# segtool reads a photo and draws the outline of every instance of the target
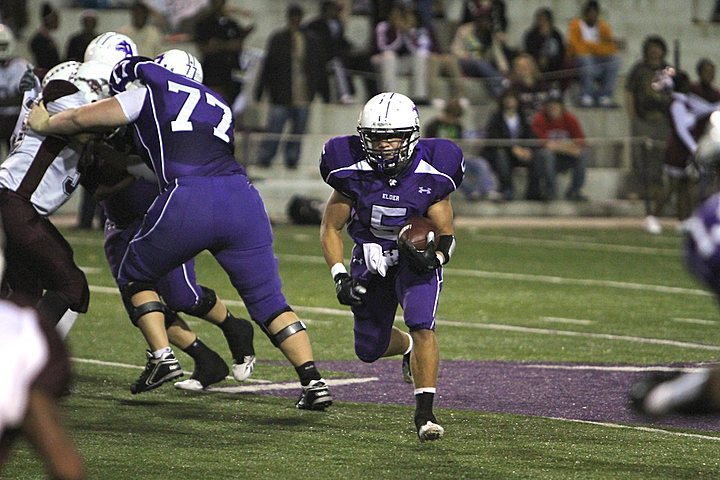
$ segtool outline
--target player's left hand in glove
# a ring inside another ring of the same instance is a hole
[[[338,273],[334,278],[336,289],[336,293],[339,303],[350,306],[358,306],[362,304],[362,297],[367,291],[365,287],[360,284],[347,273]]]
[[[409,240],[401,239],[398,242],[399,252],[401,256],[407,260],[410,267],[415,271],[419,273],[425,273],[430,272],[440,267],[441,263],[436,253],[434,239],[428,241],[425,250],[418,250]]]
[[[34,72],[34,67],[31,65],[29,63],[23,75],[20,80],[19,84],[18,89],[20,93],[24,93],[33,89],[40,85],[39,79],[37,77]]]

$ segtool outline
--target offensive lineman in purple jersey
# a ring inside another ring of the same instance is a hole
[[[449,196],[461,183],[464,171],[463,153],[453,142],[442,139],[419,139],[420,131],[418,111],[412,101],[404,95],[389,92],[379,94],[368,101],[361,112],[358,124],[359,136],[336,137],[325,143],[320,163],[321,178],[334,189],[327,204],[321,227],[321,241],[325,258],[331,270],[339,303],[351,306],[354,317],[355,353],[362,361],[373,362],[382,356],[403,355],[403,371],[406,381],[415,385],[416,410],[414,419],[420,441],[439,439],[444,433],[432,411],[438,373],[439,355],[435,332],[435,315],[442,283],[442,264],[449,262],[454,246],[453,212]],[[424,252],[419,252],[411,244],[397,243],[398,232],[409,218],[418,215],[428,216],[440,233],[436,244],[433,238]],[[342,230],[346,227],[355,244],[352,255],[350,275],[344,266]],[[398,305],[402,306],[405,323],[410,331],[408,335],[392,325]]]
[[[236,381],[243,381],[250,377],[254,369],[253,326],[248,320],[234,317],[212,289],[197,284],[193,259],[167,273],[158,283],[158,292],[169,309],[165,313],[169,341],[193,358],[195,365],[191,378],[174,384],[177,388],[198,391],[225,379],[230,371],[222,357],[204,343],[176,312],[183,312],[205,320],[219,327],[223,332],[233,357],[232,373]],[[143,216],[158,194],[157,182],[151,171],[142,163],[128,167],[138,175],[144,174],[147,178],[131,176],[125,168],[119,170],[97,163],[97,168],[86,174],[83,186],[98,197],[106,216],[104,250],[113,278],[117,279],[121,261],[129,243],[142,225]],[[131,153],[133,148],[131,135],[117,132],[106,141],[94,144],[94,152],[107,164],[117,161],[124,163],[132,157],[140,159]],[[104,195],[108,185],[112,193]]]
[[[233,117],[230,107],[215,93],[193,79],[200,63],[186,51],[160,55],[154,63],[138,57],[121,61],[114,70],[111,82],[118,94],[109,99],[51,117],[40,105],[29,113],[29,124],[39,132],[74,133],[97,127],[115,127],[132,123],[139,151],[152,165],[162,191],[147,213],[142,227],[130,244],[120,267],[118,279],[130,318],[141,330],[150,348],[146,368],[130,390],[135,393],[155,388],[181,374],[180,366],[170,347],[164,325],[163,306],[157,292],[157,282],[162,276],[204,250],[210,251],[226,272],[252,317],[294,366],[300,378],[302,393],[295,406],[302,409],[323,410],[332,403],[332,397],[313,360],[312,350],[306,328],[285,301],[272,246],[272,231],[262,200],[235,159],[233,151]],[[172,59],[184,55],[182,63]],[[136,88],[125,90],[131,82]]]

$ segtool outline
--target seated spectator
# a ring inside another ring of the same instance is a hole
[[[487,89],[494,98],[499,98],[505,88],[504,83],[505,75],[509,73],[509,58],[511,53],[504,41],[503,36],[493,30],[493,21],[490,8],[484,7],[478,7],[473,21],[460,25],[457,30],[451,44],[451,52],[459,59],[462,70],[464,74],[471,77],[482,78]]]
[[[496,189],[496,184],[489,165],[486,159],[482,157],[465,155],[465,176],[460,188],[468,200],[475,201],[482,199],[498,200],[502,198],[500,194]],[[464,109],[462,103],[457,99],[451,99],[444,107],[441,114],[428,122],[423,133],[423,137],[430,138],[443,138],[455,140],[467,152],[468,146],[462,144],[463,132],[462,116],[464,115]]]
[[[543,79],[535,61],[533,57],[527,53],[521,53],[513,59],[511,71],[509,75],[510,88],[517,92],[520,104],[520,108],[523,112],[526,119],[532,119],[537,111],[541,109],[551,95],[560,95],[561,93],[555,82],[547,81]]]
[[[535,12],[534,18],[534,22],[524,35],[524,51],[532,56],[536,61],[539,71],[544,74],[544,78],[551,80],[556,80],[560,79],[566,66],[566,52],[565,41],[561,32],[555,27],[552,10],[543,6]]]
[[[372,61],[380,73],[380,87],[382,91],[401,91],[398,87],[398,74],[411,74],[411,96],[417,105],[429,105],[428,78],[428,65],[431,49],[431,38],[429,32],[423,28],[418,26],[414,11],[400,2],[391,7],[387,20],[379,22],[375,29],[376,41],[378,52],[372,57]]]
[[[720,91],[714,84],[716,66],[709,58],[701,58],[696,65],[696,70],[698,77],[698,81],[691,84],[690,88],[690,92],[712,103],[720,101]]]
[[[543,147],[547,173],[546,194],[550,200],[556,198],[556,174],[572,170],[572,177],[569,185],[565,193],[565,199],[573,201],[587,201],[587,197],[582,194],[582,188],[585,182],[586,158],[585,137],[579,121],[576,116],[565,108],[562,96],[554,95],[547,100],[545,107],[536,114],[532,123],[532,129],[536,136],[543,141]]]
[[[335,82],[335,89],[338,101],[344,104],[353,104],[356,100],[356,92],[351,78],[350,71],[358,71],[364,73],[366,95],[373,96],[377,91],[375,79],[369,51],[357,50],[345,36],[344,23],[340,16],[341,7],[337,0],[323,0],[320,5],[320,14],[305,25],[305,29],[313,34],[321,47],[321,56],[328,70]],[[326,103],[331,100],[330,87],[328,76],[324,76],[318,88],[318,92]]]
[[[608,23],[599,18],[600,7],[596,0],[588,0],[582,8],[582,15],[573,19],[568,26],[567,43],[568,55],[574,67],[579,69],[581,87],[580,106],[586,107],[597,106],[609,108],[618,106],[613,101],[614,90],[620,65],[620,61],[616,54],[618,50],[618,44]]]
[[[508,27],[508,21],[506,15],[506,6],[504,0],[464,0],[463,10],[461,18],[461,23],[465,23],[472,22],[479,11],[482,10],[489,11],[492,21],[492,31],[501,33],[503,37]]]
[[[546,175],[545,169],[546,165],[538,149],[516,143],[512,140],[523,140],[536,138],[530,125],[520,109],[517,94],[514,90],[509,89],[502,93],[498,101],[498,108],[491,116],[486,126],[486,136],[490,144],[484,148],[482,154],[490,163],[498,179],[500,192],[505,200],[513,200],[515,196],[515,190],[513,178],[513,168],[522,166],[528,168],[528,179],[525,198],[529,200],[545,200],[541,187],[541,182]]]
[[[132,5],[130,11],[130,23],[121,26],[118,31],[134,40],[139,50],[139,54],[147,57],[154,58],[164,51],[163,42],[163,35],[160,29],[151,22],[151,18],[152,12],[148,6],[140,0],[136,0]]]

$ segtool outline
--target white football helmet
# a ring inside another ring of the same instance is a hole
[[[58,64],[50,69],[43,78],[41,85],[43,88],[52,80],[66,80],[72,82],[74,82],[81,63],[76,61],[68,61]]]
[[[93,39],[85,50],[84,59],[85,62],[92,61],[99,61],[113,66],[124,58],[138,55],[138,50],[136,45],[132,39],[126,35],[114,32],[106,32]]]
[[[155,58],[153,62],[157,63],[171,71],[191,79],[199,83],[203,82],[203,71],[200,62],[191,53],[178,49],[172,49],[162,53]]]
[[[109,80],[113,67],[107,63],[96,61],[88,61],[81,64],[78,69],[76,77],[73,83],[85,96],[87,102],[93,102],[107,98],[110,96]]]
[[[418,110],[412,100],[404,95],[392,92],[385,92],[375,96],[366,103],[359,117],[357,128],[367,160],[375,170],[386,175],[393,177],[403,172],[410,163],[414,150],[420,136],[420,126]],[[400,144],[390,150],[383,140],[400,139]]]
[[[8,59],[14,54],[16,43],[15,38],[12,32],[9,27],[3,24],[0,24],[0,62]]]

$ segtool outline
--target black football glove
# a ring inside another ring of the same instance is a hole
[[[360,284],[347,273],[338,273],[334,278],[336,289],[336,295],[340,304],[351,306],[358,306],[362,304],[362,297],[366,292],[366,288]]]
[[[409,240],[403,239],[398,240],[399,254],[407,260],[410,267],[415,271],[419,273],[425,273],[430,272],[440,267],[441,263],[436,254],[434,240],[428,241],[425,250],[419,251]]]
[[[18,88],[19,92],[22,93],[32,90],[35,86],[39,84],[37,77],[34,72],[32,64],[31,66],[29,63],[23,75],[20,80]]]

